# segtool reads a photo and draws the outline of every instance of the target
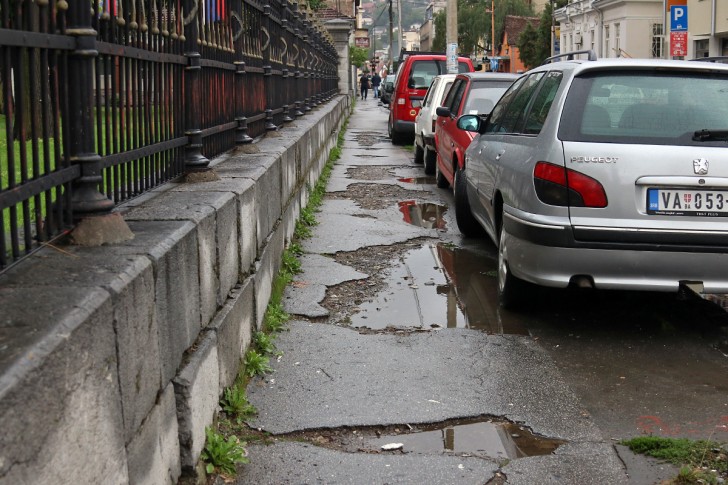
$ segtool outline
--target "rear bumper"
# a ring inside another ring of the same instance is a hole
[[[589,276],[597,288],[660,291],[677,291],[681,282],[702,282],[707,293],[728,293],[728,248],[710,244],[702,245],[679,243],[675,244],[653,243],[642,241],[587,241],[574,239],[574,231],[571,226],[560,224],[556,221],[533,222],[507,213],[504,219],[510,269],[517,277],[545,286],[566,287],[574,276]]]
[[[415,134],[415,122],[411,121],[395,120],[393,123],[393,130],[399,133],[404,133]]]

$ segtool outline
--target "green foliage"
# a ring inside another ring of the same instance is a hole
[[[545,59],[551,55],[551,24],[552,20],[551,13],[551,4],[546,4],[539,23],[535,28],[528,23],[526,27],[519,38],[516,44],[519,50],[521,60],[527,68],[532,68],[542,64]]]
[[[367,62],[369,58],[368,49],[358,47],[351,45],[349,47],[349,56],[351,65],[358,67],[362,67]]]
[[[246,373],[249,377],[251,377],[264,374],[268,372],[272,372],[272,368],[270,366],[268,357],[258,353],[256,350],[249,350],[246,354],[244,362]]]
[[[306,208],[302,209],[300,216],[301,222],[310,227],[314,226],[318,224],[315,215],[314,207],[313,209],[310,204]]]
[[[244,418],[257,414],[257,408],[248,402],[244,386],[237,384],[225,389],[223,398],[221,401],[221,405],[224,411],[230,415],[237,417],[239,423]]]
[[[651,436],[643,436],[620,442],[630,448],[633,452],[648,455],[681,466],[680,475],[671,483],[684,484],[706,483],[711,484],[717,483],[718,472],[724,476],[728,471],[728,460],[725,452],[720,452],[721,443],[707,440],[692,440],[684,438],[670,438]]]
[[[264,321],[264,329],[269,332],[280,332],[285,324],[289,319],[290,317],[283,309],[280,303],[280,298],[277,302],[272,300],[268,305]]]
[[[316,11],[326,6],[324,0],[308,0],[308,4],[309,6],[312,10]]]
[[[491,9],[491,0],[458,0],[458,50],[461,55],[469,56],[472,54],[479,55],[486,45],[490,45],[492,37],[491,20],[491,14],[486,11]],[[524,0],[495,0],[495,37],[496,51],[499,46],[503,36],[506,15],[529,16],[534,16],[533,6]],[[447,39],[446,24],[446,10],[442,10],[434,17],[435,37],[433,44],[433,51],[445,52]]]
[[[275,336],[261,332],[256,332],[253,339],[256,347],[263,355],[268,355],[275,354],[277,349],[274,343]]]
[[[300,262],[295,254],[288,250],[285,250],[282,256],[282,266],[281,270],[286,273],[290,275],[298,274],[302,271]]]
[[[312,232],[311,228],[300,220],[296,222],[296,226],[294,232],[294,237],[297,239],[306,239],[312,237]]]
[[[303,254],[303,250],[301,246],[297,243],[294,242],[289,245],[288,251],[292,254],[297,256],[301,256]]]
[[[248,463],[246,452],[244,447],[245,443],[241,443],[237,437],[233,436],[228,436],[227,441],[223,435],[208,427],[205,431],[206,433],[206,443],[201,455],[202,460],[207,463],[206,468],[207,473],[220,472],[226,475],[233,476],[236,474],[236,464],[241,463]]]

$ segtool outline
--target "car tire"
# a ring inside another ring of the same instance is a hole
[[[438,188],[440,188],[444,189],[448,188],[450,184],[441,171],[439,167],[439,163],[436,162],[435,164],[436,180],[436,184]]]
[[[479,236],[483,233],[483,229],[473,215],[467,193],[467,181],[464,169],[458,168],[454,176],[454,181],[453,185],[456,221],[458,228],[463,235],[467,237]]]
[[[434,175],[436,171],[436,167],[437,155],[435,151],[426,149],[424,151],[424,173],[427,175]]]
[[[424,151],[422,147],[418,145],[416,141],[415,140],[414,149],[414,163],[416,164],[420,164],[424,163]]]
[[[406,140],[406,136],[403,134],[396,131],[392,128],[390,128],[390,135],[391,141],[393,145],[401,145],[405,144]]]
[[[512,310],[519,309],[524,301],[528,289],[526,282],[518,278],[511,273],[508,263],[507,251],[505,233],[505,229],[501,227],[499,238],[498,250],[497,277],[498,296],[500,305],[504,308]]]

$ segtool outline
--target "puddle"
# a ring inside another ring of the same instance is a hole
[[[352,327],[366,327],[372,329],[384,329],[388,327],[447,328],[464,328],[477,329],[493,334],[507,334],[530,335],[519,316],[501,311],[498,303],[495,273],[496,263],[492,256],[484,252],[477,253],[464,249],[452,248],[442,244],[429,244],[408,252],[391,265],[391,273],[386,279],[387,286],[377,294],[373,301],[363,303],[358,307],[359,311],[351,316]]]
[[[432,185],[436,184],[436,178],[433,176],[426,176],[424,177],[420,177],[398,178],[397,180],[398,182],[411,184],[418,185]]]
[[[447,210],[447,206],[430,203],[419,203],[414,200],[398,201],[399,210],[403,215],[403,220],[408,223],[420,227],[430,229],[445,229],[446,224],[443,218],[444,214]]]
[[[394,443],[402,444],[401,452],[418,454],[449,453],[497,459],[515,459],[530,456],[548,455],[558,448],[564,441],[536,436],[526,429],[512,423],[478,422],[467,424],[449,426],[405,434],[383,435],[375,440],[365,441],[366,446],[374,450],[381,450],[382,446]]]

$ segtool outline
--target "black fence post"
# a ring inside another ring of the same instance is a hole
[[[185,109],[185,134],[188,138],[188,142],[185,148],[185,172],[199,172],[209,170],[209,161],[202,153],[202,132],[200,128],[202,95],[200,86],[201,66],[201,56],[198,45],[199,32],[198,27],[199,4],[194,0],[184,0],[184,12],[195,12],[190,17],[184,19],[185,50],[184,55],[189,60],[185,70],[185,85],[184,89]]]
[[[94,88],[93,84],[94,62],[98,54],[96,43],[97,32],[92,27],[90,2],[80,1],[69,2],[67,35],[75,37],[76,45],[68,58],[68,86],[69,118],[63,121],[68,124],[68,154],[70,162],[81,167],[81,176],[73,182],[71,205],[76,220],[91,215],[101,215],[110,213],[114,206],[114,202],[99,191],[99,187],[103,180],[102,173],[101,159],[95,148],[94,115]]]
[[[274,131],[279,128],[274,124],[272,105],[273,107],[273,75],[271,61],[271,45],[273,41],[273,34],[272,30],[273,24],[271,20],[271,5],[266,3],[263,8],[264,24],[263,28],[266,35],[267,41],[262,50],[263,58],[263,63],[265,90],[266,106],[265,113],[266,117],[265,126],[265,131]]]

